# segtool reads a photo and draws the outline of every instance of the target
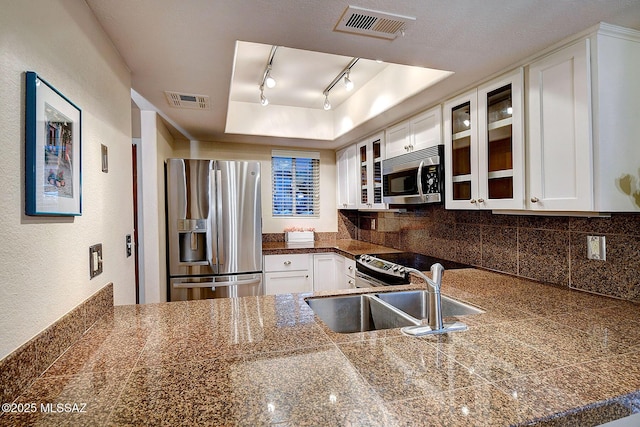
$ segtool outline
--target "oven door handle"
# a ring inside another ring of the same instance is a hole
[[[417,176],[417,182],[418,192],[420,197],[424,202],[425,196],[424,198],[424,193],[422,185],[422,170],[424,165],[424,161],[423,159],[418,167]]]

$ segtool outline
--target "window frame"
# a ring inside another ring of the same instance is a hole
[[[316,218],[320,216],[320,153],[307,151],[272,150],[271,162],[272,180],[272,217],[277,218],[295,217],[300,218]],[[305,196],[310,199],[299,205],[296,204],[294,194],[309,193]],[[282,162],[291,161],[291,167],[289,171],[285,169],[277,169]],[[278,186],[287,185],[287,171],[290,176],[290,187],[286,189]],[[282,207],[288,203],[287,209]]]

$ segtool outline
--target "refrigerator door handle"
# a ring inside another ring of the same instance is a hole
[[[217,282],[213,281],[209,282],[188,282],[174,283],[173,287],[178,288],[212,288],[224,286],[241,285],[252,285],[257,284],[261,282],[261,277],[253,278],[252,279],[240,280],[233,281],[233,280]]]
[[[217,240],[216,244],[217,248],[217,264],[216,268],[219,269],[221,265],[225,263],[225,245],[220,243],[225,241],[224,238],[223,210],[222,201],[222,171],[216,166],[215,172],[216,192],[215,198],[216,214],[216,230]]]

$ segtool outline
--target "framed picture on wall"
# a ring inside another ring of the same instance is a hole
[[[25,194],[26,198],[25,209],[27,215],[56,216],[78,216],[82,214],[81,193],[81,110],[61,93],[34,72],[28,71],[26,75],[25,156]]]

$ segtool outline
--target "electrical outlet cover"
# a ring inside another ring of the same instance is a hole
[[[605,236],[587,236],[587,259],[606,261],[606,249]]]

